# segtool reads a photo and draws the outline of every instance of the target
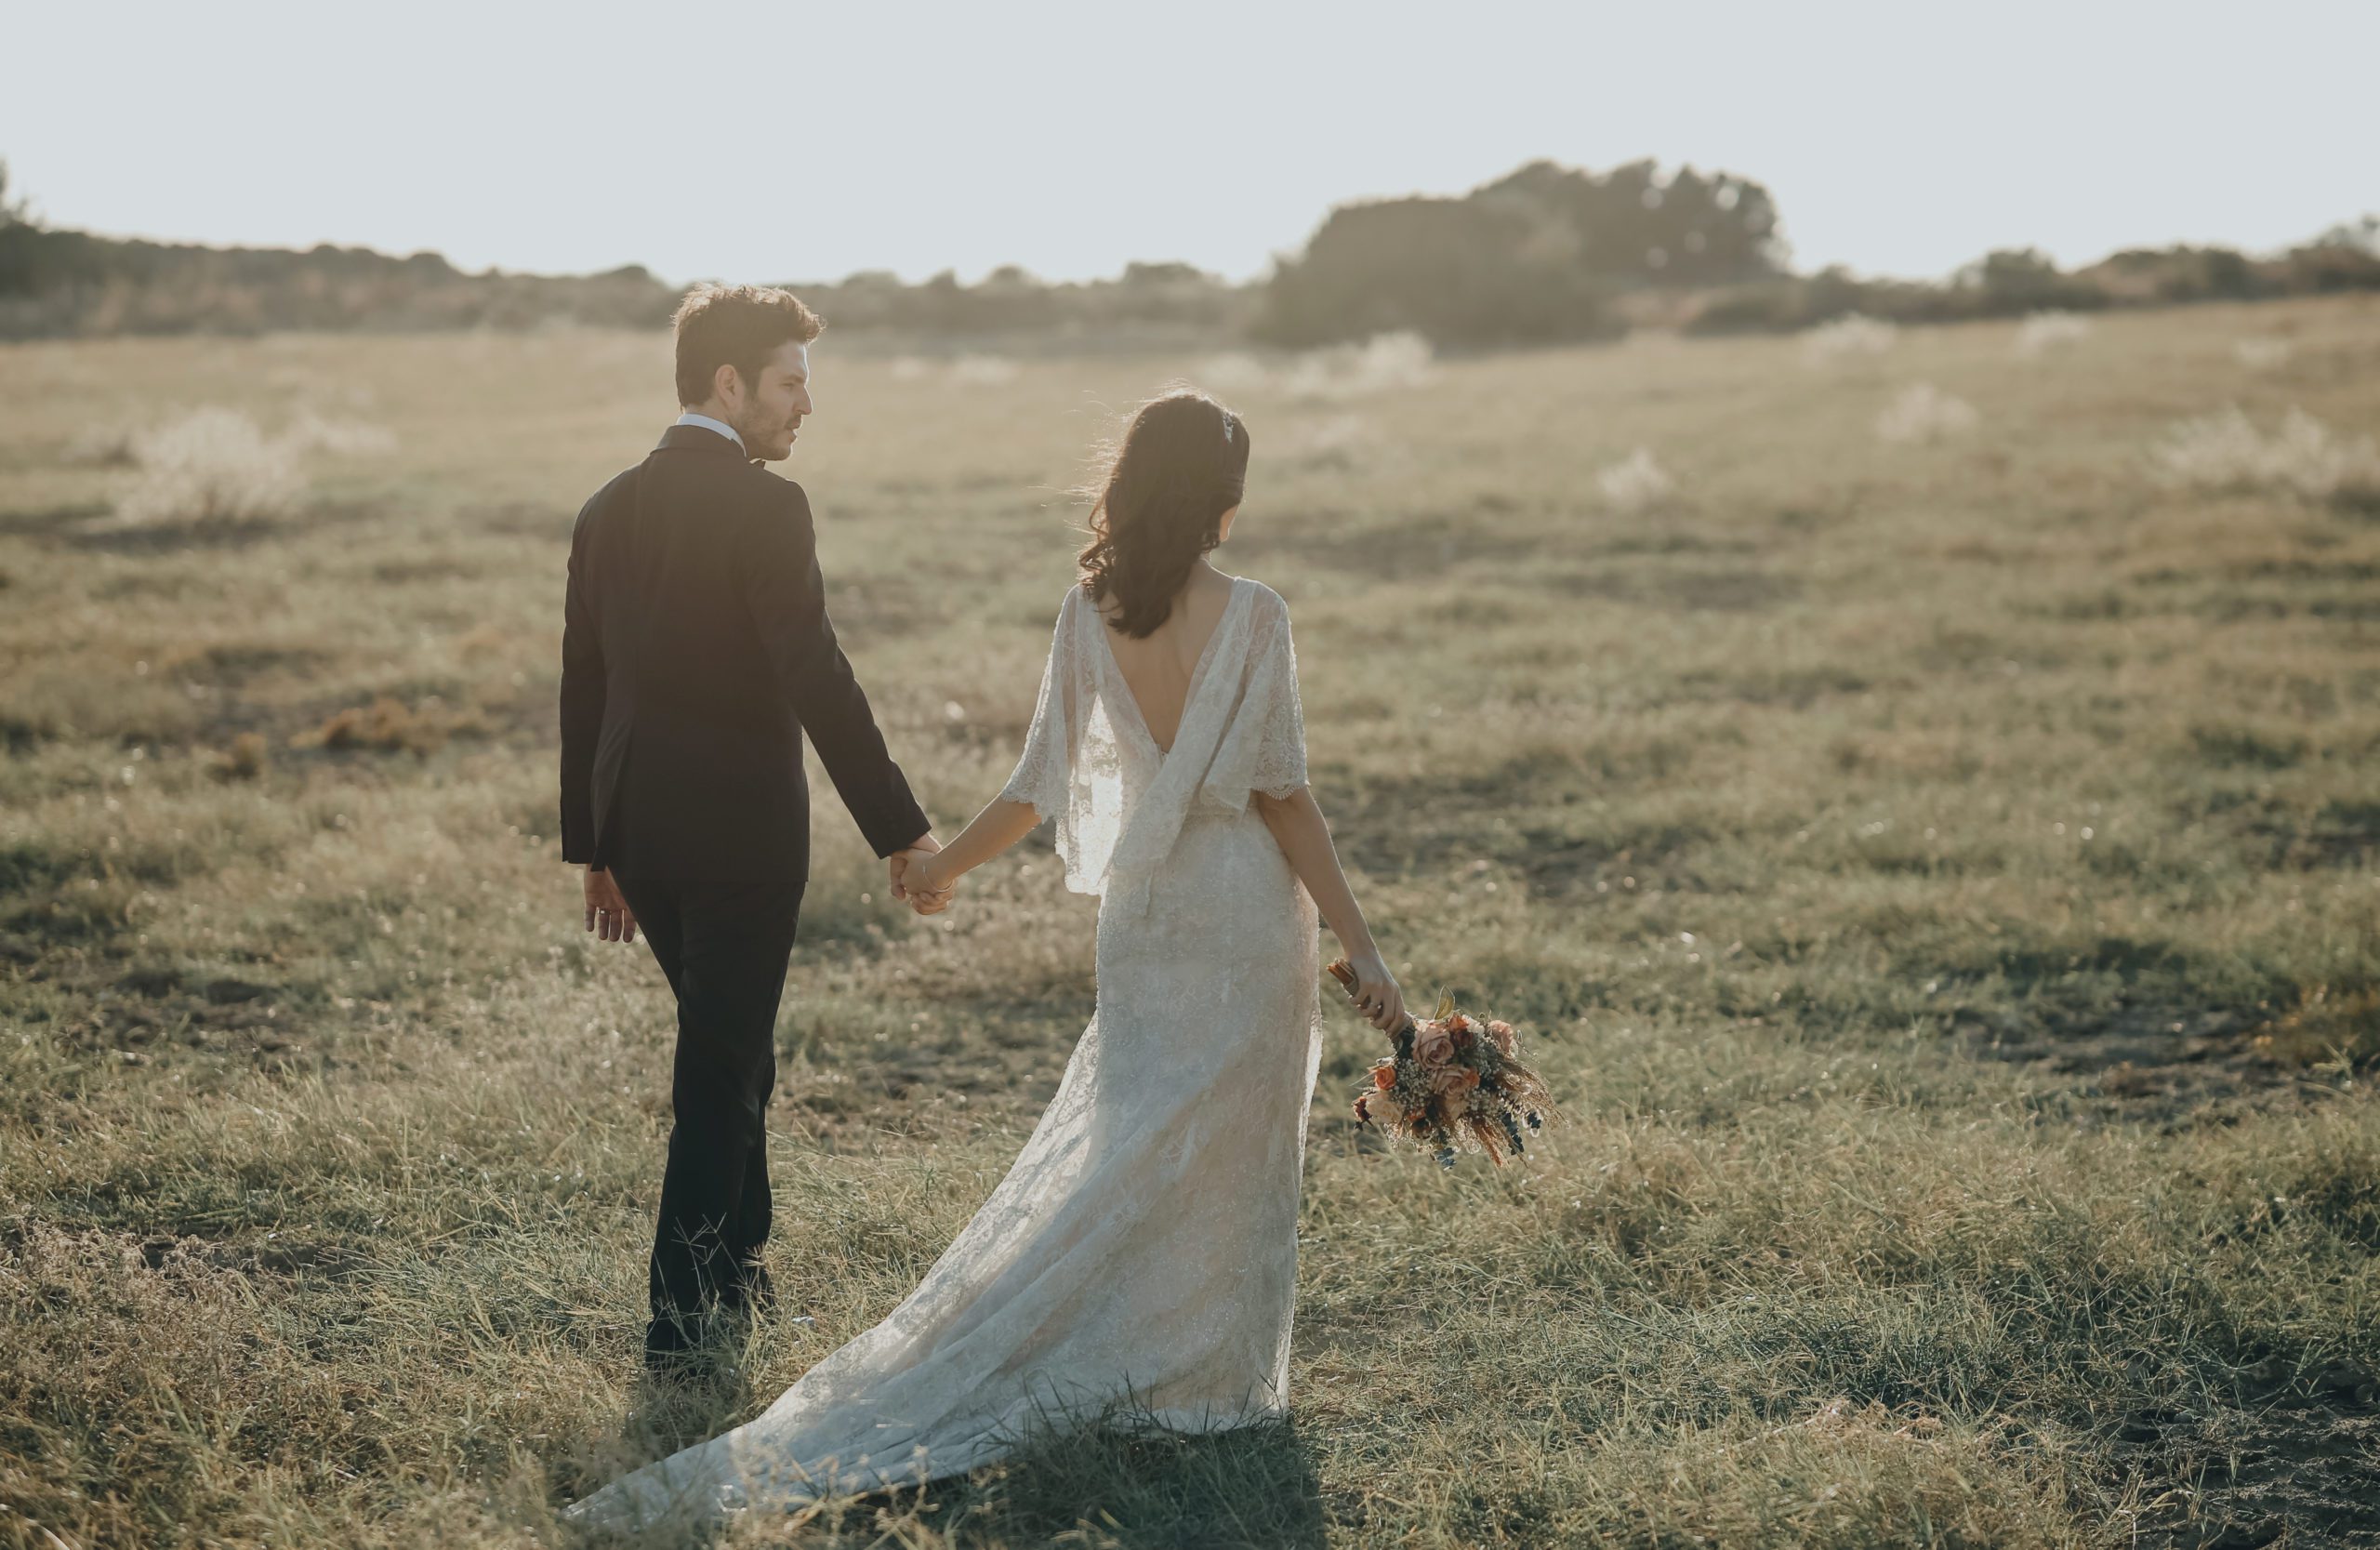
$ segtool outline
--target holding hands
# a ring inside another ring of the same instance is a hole
[[[955,891],[957,873],[941,856],[940,843],[929,833],[910,847],[887,858],[893,898],[907,903],[920,917],[937,914],[947,908]]]
[[[959,877],[1012,846],[1035,827],[1039,818],[1032,805],[997,798],[985,806],[945,849],[930,832],[888,858],[893,898],[907,903],[920,916],[939,914],[948,907]]]

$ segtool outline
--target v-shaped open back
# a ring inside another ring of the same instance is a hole
[[[1247,815],[1251,791],[1283,798],[1305,783],[1302,718],[1286,604],[1268,587],[1246,577],[1230,577],[1234,590],[1193,667],[1180,724],[1166,746],[1156,743],[1113,646],[1104,639],[1108,624],[1078,584],[1064,595],[1025,750],[1002,795],[1055,820],[1069,889],[1100,894],[1109,913],[1137,913],[1193,811],[1234,820]]]
[[[1105,661],[1116,676],[1121,692],[1117,698],[1131,710],[1130,719],[1140,735],[1161,758],[1170,753],[1205,684],[1208,669],[1218,645],[1250,590],[1245,577],[1230,577],[1230,595],[1208,635],[1189,674],[1172,738],[1166,744],[1157,743],[1146,715],[1109,639],[1111,626],[1093,605],[1093,626],[1101,640]]]

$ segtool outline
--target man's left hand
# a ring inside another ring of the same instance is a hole
[[[636,923],[632,911],[608,871],[590,868],[585,872],[584,886],[586,929],[597,934],[601,940],[627,943],[634,941]]]

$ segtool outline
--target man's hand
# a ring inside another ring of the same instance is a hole
[[[908,902],[909,891],[906,884],[906,872],[913,854],[932,854],[941,848],[938,841],[929,831],[908,845],[892,854],[887,860],[892,896],[898,902]]]
[[[633,942],[637,925],[632,912],[608,870],[587,868],[584,879],[585,928],[605,941]]]

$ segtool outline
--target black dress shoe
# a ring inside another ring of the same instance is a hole
[[[645,1375],[657,1382],[667,1384],[683,1383],[700,1377],[710,1364],[710,1354],[698,1347],[673,1347],[648,1344],[642,1353],[641,1365]]]
[[[655,1315],[648,1325],[643,1343],[643,1366],[654,1375],[673,1379],[695,1374],[711,1361],[720,1318],[714,1311],[698,1314]]]
[[[736,1278],[726,1305],[751,1314],[763,1314],[773,1311],[775,1305],[775,1294],[773,1283],[764,1265],[755,1264]]]

